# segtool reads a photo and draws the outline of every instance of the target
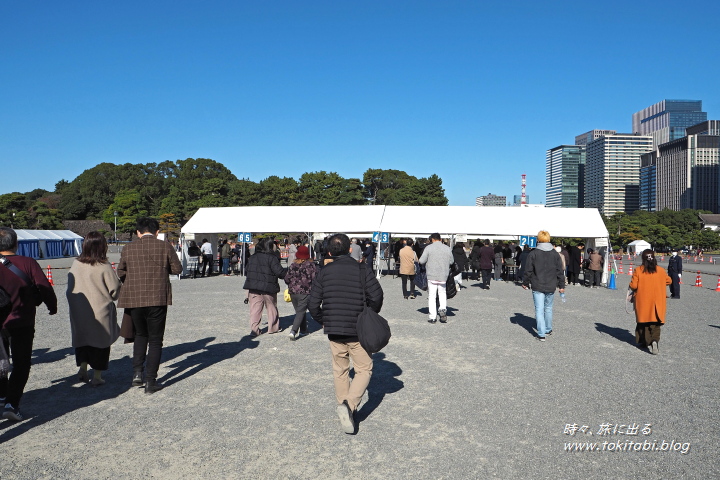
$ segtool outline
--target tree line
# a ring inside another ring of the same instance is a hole
[[[614,247],[625,246],[635,240],[644,240],[650,243],[655,250],[666,250],[674,247],[679,248],[690,246],[707,250],[715,250],[720,249],[720,235],[716,232],[702,226],[699,214],[704,213],[713,213],[709,211],[686,209],[679,211],[666,209],[658,212],[636,211],[631,214],[618,212],[609,217],[602,216],[610,236],[610,241]]]
[[[165,224],[182,225],[201,207],[303,205],[398,205],[443,206],[448,204],[441,178],[434,174],[426,178],[418,178],[400,170],[384,169],[368,169],[361,178],[345,178],[334,172],[319,171],[305,173],[296,180],[290,177],[270,176],[258,182],[238,178],[220,162],[203,158],[141,164],[122,164],[102,163],[85,171],[72,181],[62,180],[56,183],[54,192],[38,189],[24,193],[17,192],[0,195],[0,225],[32,229],[62,229],[63,220],[102,220],[111,225],[117,220],[117,232],[132,232],[138,216],[155,216]]]

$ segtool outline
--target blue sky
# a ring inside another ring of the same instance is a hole
[[[367,168],[397,168],[419,177],[439,174],[451,205],[474,205],[476,196],[492,193],[509,197],[520,192],[520,175],[526,173],[531,203],[544,202],[545,151],[593,128],[631,131],[631,114],[665,98],[700,99],[710,119],[719,119],[717,32],[720,2],[700,0],[679,9],[677,2],[477,1],[210,1],[78,1],[70,2],[6,0],[0,4],[0,193],[53,188],[60,179],[70,180],[100,162],[139,163],[202,157],[220,161],[238,177],[259,181],[271,175],[298,177],[306,171],[325,170],[360,179]]]

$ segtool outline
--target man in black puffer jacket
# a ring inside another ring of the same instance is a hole
[[[363,294],[360,274],[365,275],[367,305],[376,312],[380,312],[383,301],[383,291],[371,269],[362,264],[358,264],[349,254],[351,250],[350,240],[345,234],[335,234],[328,241],[328,253],[334,260],[321,269],[314,280],[308,305],[309,311],[313,318],[321,324],[330,341],[336,398],[338,403],[337,412],[345,433],[355,434],[355,424],[353,416],[368,386],[372,372],[373,363],[371,357],[359,343],[356,328],[358,316],[363,309]],[[354,376],[352,383],[349,378],[350,358],[353,362]]]
[[[250,320],[251,336],[257,336],[261,334],[260,328],[263,306],[267,309],[268,321],[268,334],[279,333],[279,317],[277,307],[277,295],[280,290],[278,279],[286,277],[287,269],[281,267],[280,262],[274,253],[275,245],[273,238],[265,238],[257,244],[255,254],[250,257],[247,267],[247,276],[243,288],[248,291],[248,301],[250,308]]]

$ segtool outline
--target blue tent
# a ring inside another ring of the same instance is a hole
[[[37,260],[40,256],[39,239],[23,230],[15,230],[18,237],[18,249],[17,254],[33,258]]]

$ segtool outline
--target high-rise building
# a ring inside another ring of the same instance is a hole
[[[580,208],[584,206],[584,191],[585,147],[580,145],[561,145],[546,151],[546,207],[559,207]]]
[[[575,145],[580,145],[585,146],[589,143],[603,136],[609,135],[613,135],[617,133],[615,130],[601,130],[595,129],[575,137]]]
[[[656,211],[656,175],[657,151],[652,151],[641,155],[640,178],[640,202],[639,209],[646,211]]]
[[[621,133],[603,136],[587,144],[586,151],[584,207],[597,208],[602,214],[611,215],[617,212],[632,212],[638,209],[640,204],[639,186],[640,180],[640,156],[652,150],[652,137]]]
[[[706,210],[720,214],[720,121],[706,121],[687,129],[688,135],[659,146],[657,155],[656,178],[656,205],[658,210],[666,209],[679,210],[688,208]]]
[[[514,195],[513,198],[513,206],[520,206],[522,202],[522,195]],[[530,196],[528,195],[527,194],[525,198],[526,204],[530,204]]]
[[[507,198],[506,196],[500,196],[489,193],[488,195],[484,196],[476,197],[476,206],[506,206]]]
[[[651,135],[653,139],[653,149],[657,149],[659,145],[684,137],[686,133],[686,128],[707,121],[707,113],[702,111],[702,100],[671,100],[665,99],[632,115],[632,132],[639,135]]]

